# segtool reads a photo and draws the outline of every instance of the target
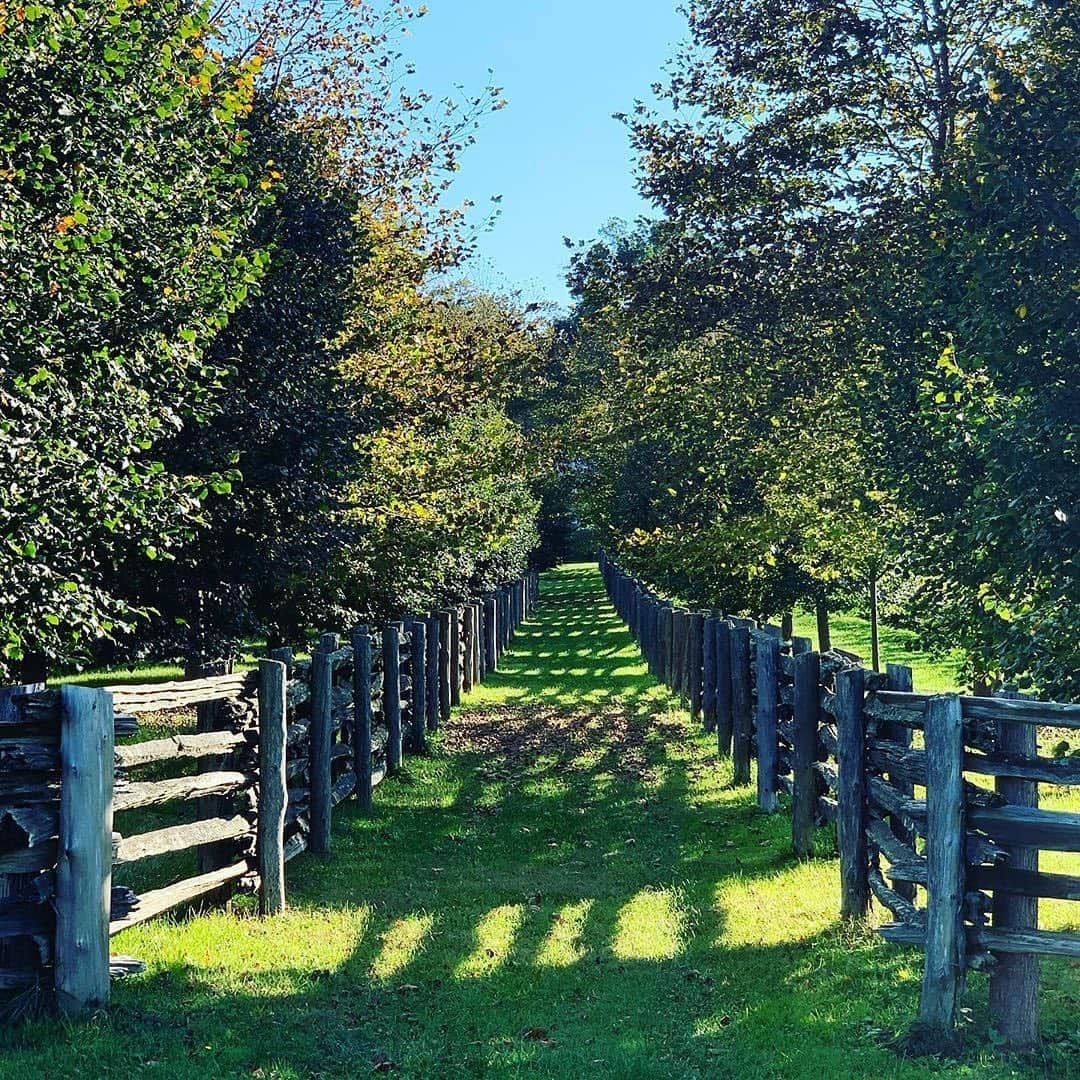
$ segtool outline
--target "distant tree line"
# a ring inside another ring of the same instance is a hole
[[[885,612],[920,630],[927,644],[962,648],[966,677],[983,690],[1007,681],[1062,698],[1080,698],[1080,125],[1080,24],[1075,3],[1058,0],[921,0],[905,5],[759,0],[701,0],[689,7],[690,43],[672,62],[657,111],[640,104],[625,118],[639,156],[639,184],[659,210],[658,220],[617,228],[575,254],[570,278],[576,303],[550,354],[535,400],[570,492],[567,504],[634,572],[694,603],[774,617],[798,605],[869,607],[872,592]]]
[[[173,656],[197,663],[230,656],[248,635],[297,641],[311,627],[342,627],[474,592],[520,572],[537,540],[533,457],[509,408],[544,332],[538,319],[493,296],[430,283],[469,250],[462,208],[445,208],[444,189],[482,114],[502,104],[496,87],[461,102],[434,101],[416,89],[393,38],[424,11],[356,3],[191,4],[184,0],[80,0],[0,9],[0,681],[108,657]]]

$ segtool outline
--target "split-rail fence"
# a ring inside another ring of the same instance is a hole
[[[222,900],[238,890],[257,892],[260,913],[270,915],[285,907],[285,864],[305,850],[325,854],[331,849],[331,810],[351,795],[368,810],[375,786],[400,768],[404,749],[418,754],[461,696],[493,671],[521,621],[530,614],[538,597],[539,577],[533,571],[483,597],[376,629],[359,625],[344,642],[335,634],[323,634],[309,660],[294,661],[290,650],[280,650],[250,671],[175,682],[91,688],[76,685],[11,687],[0,691],[0,989],[8,998],[8,1016],[19,1012],[19,1002],[52,1003],[64,1014],[78,1017],[108,1004],[111,978],[141,969],[142,962],[110,955],[110,938],[120,931],[171,910]],[[193,848],[197,853],[197,875],[139,895],[113,884],[113,868]],[[186,822],[133,836],[114,831],[114,814],[181,802],[189,805]],[[199,730],[139,742],[140,715],[196,707]]]
[[[800,857],[813,855],[815,824],[835,823],[839,855],[841,915],[852,920],[864,917],[874,896],[894,917],[878,931],[890,942],[921,947],[926,955],[919,1020],[913,1027],[912,1041],[929,1049],[954,1045],[959,995],[968,969],[989,969],[991,1012],[1002,1035],[1017,1045],[1037,1038],[1039,955],[1080,958],[1080,935],[1038,929],[1038,898],[1080,899],[1080,877],[1039,871],[1039,850],[1080,852],[1080,814],[1039,809],[1039,784],[1080,785],[1080,759],[1039,756],[1039,728],[1080,730],[1080,705],[1001,697],[915,693],[910,667],[889,664],[885,672],[867,670],[858,656],[838,650],[819,655],[808,638],[782,639],[780,628],[737,617],[686,610],[661,597],[601,554],[600,565],[611,601],[635,638],[652,675],[689,701],[690,710],[717,739],[719,752],[732,757],[735,783],[748,784],[755,757],[757,802],[764,812],[777,811],[780,793],[790,797],[793,848]]]

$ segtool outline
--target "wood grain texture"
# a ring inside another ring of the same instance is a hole
[[[839,810],[837,824],[841,877],[841,916],[847,919],[862,919],[867,913],[869,904],[868,857],[865,828],[867,800],[867,786],[865,766],[865,720],[863,712],[864,672],[859,667],[836,673],[835,690],[837,721],[837,800]]]
[[[56,882],[55,990],[58,1007],[67,1016],[80,1017],[109,1005],[109,923],[111,899],[114,745],[112,695],[106,691],[66,685],[62,687],[61,754],[62,783],[59,817],[59,840]]]
[[[283,662],[263,659],[259,664],[258,696],[259,712],[259,783],[257,833],[257,858],[260,883],[259,898],[260,913],[265,916],[276,914],[285,909],[284,844],[284,828],[287,805],[286,750],[286,713],[285,690],[287,668]]]
[[[919,1020],[926,1030],[948,1042],[953,1040],[958,995],[964,968],[966,946],[961,920],[964,891],[964,796],[962,775],[963,739],[961,703],[956,695],[931,698],[926,710],[926,740],[928,752],[927,823],[927,910],[926,955]]]

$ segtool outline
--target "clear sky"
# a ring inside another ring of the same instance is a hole
[[[452,195],[475,201],[477,221],[486,216],[492,196],[502,195],[501,213],[492,230],[481,235],[478,256],[466,273],[484,288],[521,290],[525,300],[567,301],[564,276],[568,253],[562,239],[589,240],[611,218],[632,219],[649,209],[633,188],[633,160],[626,130],[611,114],[632,109],[635,99],[651,99],[650,89],[686,32],[686,21],[676,10],[677,0],[427,0],[429,13],[415,24],[404,51],[417,65],[417,83],[441,98],[459,84],[476,91],[492,80],[504,89],[508,107],[484,120],[476,145],[467,152]]]

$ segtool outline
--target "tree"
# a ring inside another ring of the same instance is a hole
[[[260,57],[237,63],[222,60],[210,47],[211,24],[204,10],[171,0],[148,0],[136,13],[126,1],[8,9],[0,42],[0,275],[6,284],[0,314],[0,440],[4,444],[0,497],[0,573],[6,585],[0,620],[0,664],[8,674],[31,654],[50,659],[70,656],[130,625],[139,607],[107,585],[107,571],[121,559],[153,560],[167,557],[201,516],[199,491],[216,480],[168,474],[155,452],[162,439],[205,410],[220,373],[207,356],[207,346],[262,271],[266,257],[247,238],[262,193],[246,153],[242,123],[250,108]]]

